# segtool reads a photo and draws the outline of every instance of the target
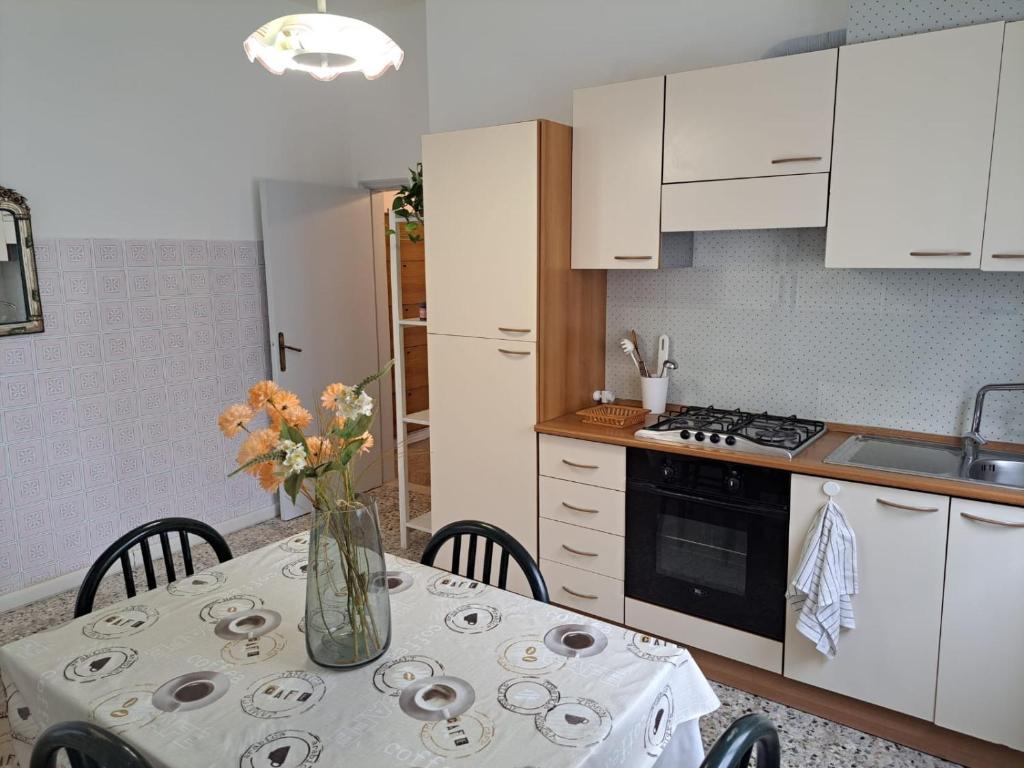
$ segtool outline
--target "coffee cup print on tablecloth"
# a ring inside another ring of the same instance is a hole
[[[286,638],[278,632],[267,631],[266,633],[251,637],[247,635],[236,640],[229,641],[221,650],[221,656],[223,660],[232,665],[249,665],[261,663],[273,658],[286,646]]]
[[[189,577],[167,584],[166,589],[169,594],[182,597],[192,597],[199,596],[213,592],[223,587],[227,580],[226,576],[223,572],[214,570],[206,570]]]
[[[9,725],[13,738],[24,743],[33,744],[41,731],[26,700],[15,686],[9,685],[6,690],[6,709]]]
[[[475,701],[475,692],[472,686],[460,677],[441,676],[417,680],[411,683],[401,691],[398,704],[404,713],[418,720],[429,721],[447,720],[457,717],[467,711]]]
[[[443,757],[454,759],[466,758],[481,752],[490,745],[494,737],[495,727],[490,718],[481,712],[471,711],[450,719],[427,723],[422,728],[420,734],[422,743],[432,752]]]
[[[65,679],[73,682],[88,683],[114,676],[131,667],[138,659],[138,651],[127,647],[109,647],[86,653],[74,659],[65,666],[63,673]]]
[[[240,768],[312,768],[320,759],[323,749],[322,739],[311,732],[298,730],[283,730],[270,733],[263,739],[247,748],[240,759]]]
[[[427,585],[428,592],[438,597],[457,598],[476,596],[486,591],[488,587],[482,583],[456,575],[441,573],[431,579]]]
[[[263,607],[263,601],[258,595],[244,594],[235,594],[214,600],[204,605],[199,614],[199,618],[204,622],[217,624],[220,620],[234,616],[244,612]]]
[[[241,640],[252,640],[263,636],[274,630],[280,625],[282,618],[279,612],[268,609],[246,610],[223,618],[215,625],[214,632],[217,637],[230,641]]]
[[[673,729],[674,703],[670,687],[666,686],[657,696],[650,709],[647,718],[644,736],[645,750],[650,757],[658,757],[664,749],[671,738]]]
[[[489,631],[497,627],[501,621],[501,613],[497,608],[478,604],[467,604],[455,609],[447,614],[445,618],[445,624],[451,630],[464,634],[478,634]]]
[[[292,537],[282,542],[278,545],[281,550],[292,553],[308,553],[308,550],[310,537],[308,532],[303,532]]]
[[[153,704],[153,697],[157,686],[139,685],[116,690],[98,698],[91,705],[92,720],[104,727],[117,732],[125,731],[147,725],[155,720],[163,712]]]
[[[535,715],[535,726],[540,733],[553,743],[568,747],[583,747],[592,746],[606,739],[612,728],[612,719],[607,709],[597,702],[586,698],[564,698],[556,705],[544,712]]]
[[[326,689],[324,681],[319,675],[298,670],[268,675],[252,685],[241,701],[242,710],[255,718],[268,719],[284,718],[302,714],[313,708],[324,696]]]
[[[532,677],[522,677],[508,680],[502,683],[498,690],[498,702],[506,710],[519,714],[532,716],[546,711],[557,704],[561,697],[558,688],[550,681],[542,678]]]
[[[674,643],[631,630],[625,630],[624,636],[627,647],[635,655],[646,660],[668,663],[678,667],[690,660],[689,652],[684,648]]]
[[[556,653],[545,645],[542,637],[528,636],[509,640],[501,644],[497,650],[497,659],[500,665],[509,671],[520,674],[529,675],[542,675],[560,669],[566,662],[566,656]]]
[[[444,666],[438,661],[429,657],[417,655],[409,655],[394,659],[378,666],[374,672],[373,681],[374,687],[383,694],[394,696],[399,696],[404,688],[419,680],[441,676],[444,672]]]
[[[222,697],[230,687],[230,681],[225,674],[214,671],[199,671],[178,676],[166,682],[155,691],[152,701],[155,707],[165,712],[181,712],[194,710],[210,705]]]
[[[406,591],[414,584],[415,580],[412,574],[404,571],[386,571],[383,575],[384,585],[392,596]],[[374,588],[381,585],[374,583]],[[374,582],[378,581],[376,576]]]
[[[572,658],[593,656],[602,652],[607,646],[607,638],[602,631],[593,625],[575,624],[567,624],[554,627],[545,635],[544,643],[547,648],[560,655]]]
[[[281,565],[281,572],[284,577],[295,580],[304,580],[307,578],[308,566],[308,556],[301,556],[287,561]]]
[[[125,637],[137,634],[154,625],[159,620],[159,613],[156,609],[143,605],[133,605],[119,608],[104,614],[83,626],[82,632],[88,638],[100,640]]]

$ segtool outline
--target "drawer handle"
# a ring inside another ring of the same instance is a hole
[[[590,600],[594,600],[598,599],[598,595],[594,595],[577,592],[563,585],[561,588],[566,592],[571,595],[578,598]]]
[[[652,260],[654,256],[643,256],[617,255],[613,257],[616,260],[632,261],[635,260],[639,261],[642,260]]]
[[[511,350],[503,348],[498,348],[498,351],[503,354],[521,356],[526,356],[530,354],[530,351],[516,350]]]
[[[997,259],[1024,259],[1024,253],[993,253],[990,258]]]
[[[1019,523],[992,519],[961,512],[961,517],[978,522],[993,525],[1012,528],[1024,528],[1024,522]]]
[[[506,333],[530,333],[531,329],[516,328],[502,327],[498,327],[498,331]]]
[[[562,463],[569,466],[579,469],[596,470],[600,467],[596,465],[587,465],[575,463],[566,459],[562,459]]]
[[[563,501],[562,506],[574,511],[584,513],[594,514],[598,514],[599,510],[595,509],[585,508],[578,507]]]
[[[909,255],[917,257],[930,257],[953,256],[971,256],[971,251],[911,251]]]
[[[781,164],[797,162],[809,162],[822,160],[822,156],[795,156],[791,157],[785,157],[773,159],[770,163],[774,164]]]
[[[562,548],[567,551],[571,553],[579,556],[592,557],[597,557],[599,553],[589,552],[583,551],[575,549],[564,544],[561,544]]]
[[[909,505],[891,501],[881,498],[876,498],[877,503],[887,507],[910,511],[929,513],[937,512],[939,511],[939,507],[925,507]]]

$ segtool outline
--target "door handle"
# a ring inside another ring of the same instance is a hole
[[[285,372],[287,364],[286,357],[286,350],[290,350],[296,352],[302,352],[302,349],[294,346],[287,345],[285,341],[285,336],[283,332],[279,332],[278,335],[279,359],[279,367],[281,372]]]

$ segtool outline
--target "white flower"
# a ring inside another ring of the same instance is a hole
[[[293,441],[289,440],[280,440],[277,445],[278,450],[284,451],[285,455],[282,464],[288,470],[287,474],[290,475],[301,473],[307,466],[307,461],[308,457],[304,446]]]
[[[339,400],[336,411],[336,415],[341,421],[346,422],[354,418],[371,415],[373,408],[373,400],[371,396],[363,390],[357,398],[354,394],[356,390],[348,388]]]

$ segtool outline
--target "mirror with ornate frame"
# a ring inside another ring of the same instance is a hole
[[[0,186],[0,336],[43,332],[44,328],[35,261],[29,207],[25,198],[14,191]]]

